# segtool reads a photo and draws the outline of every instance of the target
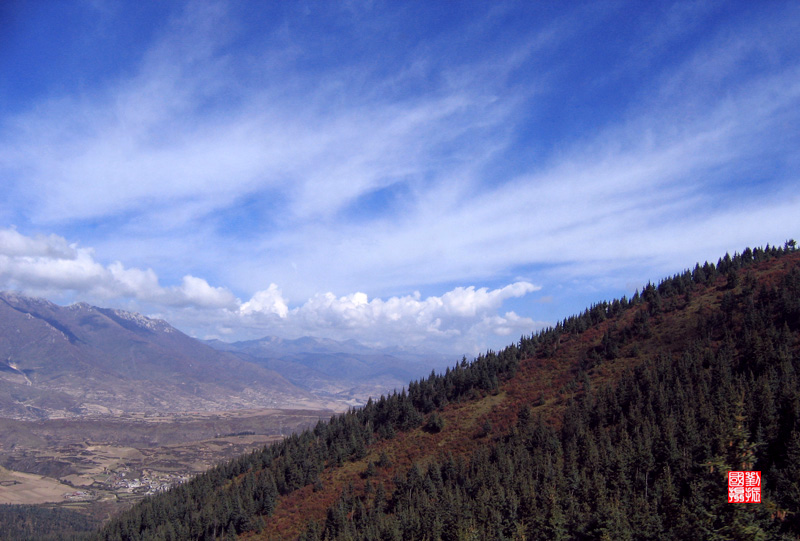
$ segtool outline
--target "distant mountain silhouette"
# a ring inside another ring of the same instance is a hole
[[[375,348],[364,345],[354,340],[338,341],[330,339],[307,337],[295,339],[285,339],[277,337],[265,337],[260,339],[230,343],[212,340],[206,342],[214,348],[235,353],[242,358],[259,364],[280,374],[297,386],[321,396],[352,405],[363,405],[370,396],[374,398],[405,386],[409,381],[429,374],[433,368],[443,368],[452,361],[452,357],[434,353],[396,348]]]

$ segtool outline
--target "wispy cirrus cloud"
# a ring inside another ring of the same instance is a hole
[[[442,161],[442,151],[475,140],[461,149],[464,153],[490,137],[511,112],[484,89],[453,88],[443,92],[387,100],[372,88],[354,92],[340,81],[346,71],[324,70],[297,93],[297,80],[279,66],[260,68],[240,64],[224,52],[225,40],[214,38],[230,24],[221,8],[209,9],[194,7],[168,27],[158,42],[152,46],[134,77],[111,81],[91,93],[55,98],[8,120],[0,166],[25,170],[24,181],[14,182],[20,206],[35,223],[52,224],[130,214],[169,223],[164,215],[178,215],[175,226],[206,217],[251,193],[272,189],[288,202],[285,218],[296,221],[329,217],[363,195],[400,181],[425,176]],[[264,86],[239,85],[238,76],[265,78]],[[266,62],[275,49],[260,50],[255,63]],[[378,88],[387,83],[369,81]]]

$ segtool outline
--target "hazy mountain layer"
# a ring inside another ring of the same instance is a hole
[[[262,339],[229,343],[213,340],[206,343],[217,349],[231,352],[280,374],[295,385],[319,396],[354,405],[363,405],[370,396],[374,398],[404,387],[413,379],[428,375],[432,369],[443,369],[452,358],[434,353],[403,350],[398,348],[372,348],[351,340],[342,342],[336,340],[307,337],[292,340],[275,337],[266,337]]]

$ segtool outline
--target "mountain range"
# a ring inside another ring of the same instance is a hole
[[[445,364],[446,356],[397,348],[371,348],[352,340],[344,342],[307,337],[291,340],[274,337],[231,343],[214,340],[204,342],[190,337],[163,321],[132,312],[98,307],[83,303],[62,307],[48,301],[10,292],[0,292],[0,417],[24,420],[63,418],[136,412],[218,411],[247,408],[322,409],[362,405],[370,398],[404,387],[407,382]]]
[[[184,334],[162,320],[148,318],[132,312],[94,307],[84,303],[61,307],[45,300],[2,291],[0,295],[0,416],[25,420],[132,412],[214,411],[247,408],[324,408],[327,402],[294,385],[272,370],[241,359],[232,353],[222,352]]]

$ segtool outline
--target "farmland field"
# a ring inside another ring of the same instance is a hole
[[[220,462],[281,439],[286,435],[330,417],[332,411],[266,409],[153,415],[133,414],[76,419],[54,419],[31,422],[0,418],[0,504],[54,504],[80,510],[100,518],[125,508],[146,496],[178,484]]]

